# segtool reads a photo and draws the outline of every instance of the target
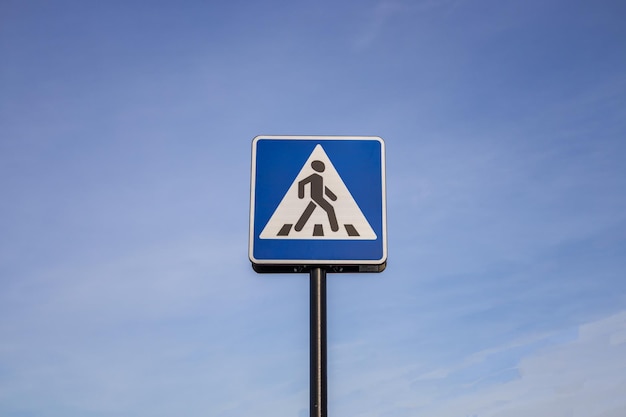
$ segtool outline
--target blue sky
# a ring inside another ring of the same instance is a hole
[[[2,1],[0,7],[0,414],[4,416],[308,416],[308,275],[256,275],[247,258],[251,140],[257,135],[377,135],[386,139],[389,264],[384,274],[329,275],[329,415],[473,417],[550,416],[621,417],[626,414],[626,60],[626,8],[621,1],[282,1],[176,2]]]

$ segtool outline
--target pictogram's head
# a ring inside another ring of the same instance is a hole
[[[325,166],[323,162],[318,160],[316,160],[311,163],[311,166],[315,171],[320,172],[324,172],[325,168]]]

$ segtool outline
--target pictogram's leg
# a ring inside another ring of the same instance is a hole
[[[316,203],[310,202],[303,213],[298,221],[295,226],[295,230],[299,232],[299,230],[300,232],[312,214],[316,207]]]
[[[331,226],[331,230],[335,232],[339,230],[339,227],[335,212],[333,206],[325,200],[321,198],[321,200],[315,202],[317,203],[326,211]]]

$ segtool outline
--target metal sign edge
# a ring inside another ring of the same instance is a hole
[[[280,265],[287,265],[291,266],[304,265],[336,265],[347,266],[370,265],[384,265],[387,261],[387,219],[386,196],[386,149],[384,140],[379,136],[348,136],[292,135],[256,135],[252,141],[252,150],[250,194],[249,238],[248,253],[249,260],[254,264],[263,266]],[[381,174],[382,188],[381,192],[382,204],[382,255],[380,259],[356,260],[310,260],[256,259],[253,254],[254,246],[254,212],[256,184],[256,146],[259,141],[264,139],[279,140],[351,140],[355,141],[370,140],[378,141],[381,146]]]

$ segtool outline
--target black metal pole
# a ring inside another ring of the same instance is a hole
[[[310,271],[310,417],[327,417],[327,351],[326,328],[326,271],[322,268],[315,268]]]

